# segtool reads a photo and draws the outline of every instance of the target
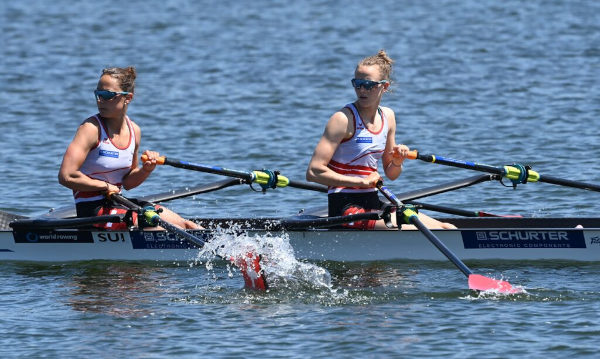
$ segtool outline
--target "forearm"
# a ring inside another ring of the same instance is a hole
[[[394,159],[390,160],[387,166],[385,166],[384,170],[386,175],[389,179],[394,180],[398,178],[402,172],[403,170],[403,161],[399,161],[398,159]]]
[[[105,191],[109,188],[107,182],[98,179],[94,179],[86,175],[79,171],[69,174],[59,174],[59,183],[64,186],[70,189],[77,191],[91,192],[94,191]]]
[[[122,181],[123,187],[127,190],[134,188],[138,186],[142,183],[148,178],[152,171],[145,170],[142,166],[134,169],[125,176]]]
[[[363,177],[359,177],[344,175],[336,172],[328,168],[309,168],[306,176],[307,180],[329,186],[357,187],[367,187],[368,185]]]

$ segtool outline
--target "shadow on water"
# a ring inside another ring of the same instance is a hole
[[[598,293],[596,279],[600,264],[590,263],[539,261],[527,263],[495,262],[484,261],[468,263],[475,272],[498,279],[505,279],[526,289],[527,293],[515,295],[502,295],[494,293],[479,293],[468,290],[466,278],[458,270],[444,262],[395,261],[375,262],[321,262],[317,264],[298,262],[299,269],[316,271],[320,276],[324,270],[331,275],[331,283],[312,282],[310,273],[302,273],[302,280],[282,279],[265,293],[244,289],[241,274],[225,260],[206,262],[180,263],[92,261],[63,264],[41,263],[5,263],[0,266],[4,278],[12,278],[12,288],[4,288],[5,300],[13,300],[38,306],[61,303],[81,313],[106,315],[121,318],[160,316],[168,315],[177,305],[233,305],[268,306],[274,304],[316,304],[323,307],[446,301],[561,302],[565,303],[596,300]],[[37,293],[25,294],[18,292],[24,282]]]
[[[138,317],[152,314],[151,304],[167,294],[172,289],[177,287],[177,277],[168,274],[168,267],[157,265],[153,263],[129,262],[89,261],[65,264],[45,263],[14,263],[5,266],[13,269],[15,274],[32,285],[38,282],[45,292],[38,293],[38,300],[47,301],[55,300],[59,303],[64,303],[77,311],[89,313],[100,313],[120,317]]]
[[[151,315],[152,311],[147,305],[165,294],[161,281],[174,279],[163,277],[160,268],[147,266],[115,264],[109,264],[87,265],[72,275],[69,282],[64,285],[70,288],[67,302],[75,311],[100,313],[123,317]]]

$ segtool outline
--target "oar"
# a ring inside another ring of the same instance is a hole
[[[249,172],[245,171],[233,170],[215,166],[202,165],[180,160],[169,158],[162,156],[157,161],[158,164],[203,172],[223,175],[242,179],[250,183],[255,182],[263,186],[274,187],[268,183],[276,184],[276,187],[293,187],[326,193],[328,190],[326,186],[305,182],[293,181],[272,171],[255,171]],[[464,179],[451,181],[423,189],[400,194],[402,200],[409,200],[442,193],[484,182],[499,179],[494,175],[479,175]],[[494,216],[503,217],[502,215],[496,215],[481,211],[470,211],[420,203],[422,207],[430,210],[472,217]],[[148,158],[143,154],[141,158],[144,163]]]
[[[104,215],[100,216],[74,218],[58,219],[50,219],[38,218],[28,219],[30,218],[23,219],[19,219],[9,223],[10,227],[17,230],[34,229],[44,229],[67,228],[89,227],[90,226],[97,223],[118,223],[123,221],[122,216],[118,215]]]
[[[421,189],[398,193],[397,196],[400,201],[415,200],[424,197],[435,195],[468,187],[477,184],[489,181],[501,179],[499,176],[491,174],[479,174],[477,175],[458,180],[454,180]]]
[[[514,287],[506,281],[498,280],[486,277],[482,275],[475,274],[438,238],[422,223],[415,211],[403,205],[392,192],[380,183],[376,186],[385,197],[398,207],[397,211],[401,211],[405,223],[415,225],[427,238],[434,245],[468,278],[469,289],[481,291],[486,291],[491,290],[506,294],[521,293],[522,289]],[[398,224],[400,229],[400,222]]]
[[[383,211],[380,211],[361,213],[349,215],[332,217],[295,216],[297,217],[282,218],[268,228],[272,230],[281,229],[290,230],[323,228],[335,226],[341,224],[369,220],[376,220],[383,219],[387,221],[390,219],[391,205]]]
[[[263,171],[251,171],[253,172],[234,170],[216,166],[211,166],[189,162],[162,156],[157,160],[157,164],[173,166],[174,167],[193,170],[203,172],[216,174],[243,179],[249,183],[257,183],[265,188],[286,187],[286,186],[323,192],[327,192],[327,187],[320,185],[307,182],[293,181],[284,176],[280,175],[276,172],[263,170]],[[148,158],[144,155],[141,158],[144,163]]]
[[[189,188],[184,188],[140,197],[138,197],[139,200],[157,203],[179,199],[199,194],[207,193],[243,183],[240,179],[226,179],[219,181],[210,183]]]
[[[505,177],[511,180],[514,184],[532,182],[542,182],[570,187],[600,192],[600,185],[593,184],[577,181],[569,180],[551,176],[540,174],[526,166],[516,164],[499,167],[467,161],[458,160],[430,154],[426,155],[421,154],[414,150],[409,153],[408,159],[418,159],[425,162],[436,163],[449,166],[468,169],[495,174]]]
[[[109,194],[111,199],[137,212],[144,217],[147,222],[153,225],[158,225],[164,228],[168,231],[177,235],[187,240],[193,244],[201,248],[205,245],[205,241],[162,219],[156,211],[152,210],[147,210],[129,200],[118,193]],[[245,286],[249,288],[261,290],[266,290],[268,287],[264,274],[260,267],[260,256],[250,252],[247,254],[247,258],[230,258],[231,262],[238,266],[244,278]]]
[[[155,194],[138,197],[139,200],[155,203],[159,203],[172,200],[209,192],[219,190],[231,186],[243,184],[243,181],[239,179],[228,179],[226,180],[218,181],[189,188],[185,188],[177,189]],[[74,204],[53,209],[38,217],[49,219],[56,219],[76,217],[76,212]],[[109,221],[103,221],[99,223],[104,223]]]
[[[421,202],[413,201],[404,201],[404,203],[411,204],[421,208],[438,212],[452,214],[467,217],[523,217],[520,215],[502,215],[494,214],[482,211],[473,211],[456,208],[449,207],[438,205],[429,204]]]

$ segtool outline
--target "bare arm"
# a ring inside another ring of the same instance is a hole
[[[139,126],[132,122],[135,133],[136,141],[131,170],[123,179],[122,183],[124,188],[127,190],[137,187],[147,179],[156,166],[156,160],[159,156],[159,153],[151,151],[145,151],[144,153],[149,159],[142,164],[142,167],[139,167],[139,148],[141,141],[141,130]]]
[[[382,157],[384,172],[389,179],[394,180],[398,178],[402,172],[404,159],[407,157],[409,149],[407,146],[401,144],[397,145],[395,141],[396,125],[395,114],[390,108],[384,108],[385,114],[388,121],[388,133],[386,143],[386,147]]]
[[[59,170],[58,179],[59,183],[64,186],[73,190],[82,191],[106,191],[109,189],[113,191],[117,191],[118,187],[107,183],[101,180],[91,178],[84,174],[80,170],[90,150],[96,146],[98,139],[99,129],[98,124],[90,119],[80,125],[72,141],[69,145],[63,157],[63,161]]]
[[[315,182],[330,186],[358,187],[367,188],[374,187],[380,175],[376,172],[365,178],[349,176],[337,173],[329,168],[328,165],[336,150],[343,139],[351,136],[354,129],[349,119],[347,114],[342,111],[338,111],[330,118],[322,136],[317,145],[309,164],[306,174],[306,180]]]

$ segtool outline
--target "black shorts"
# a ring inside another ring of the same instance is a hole
[[[332,193],[328,195],[328,215],[331,217],[344,215],[346,208],[350,206],[358,206],[367,211],[372,210],[379,210],[382,208],[383,202],[379,199],[378,192],[374,191],[373,192],[351,193],[342,192],[336,193]]]

